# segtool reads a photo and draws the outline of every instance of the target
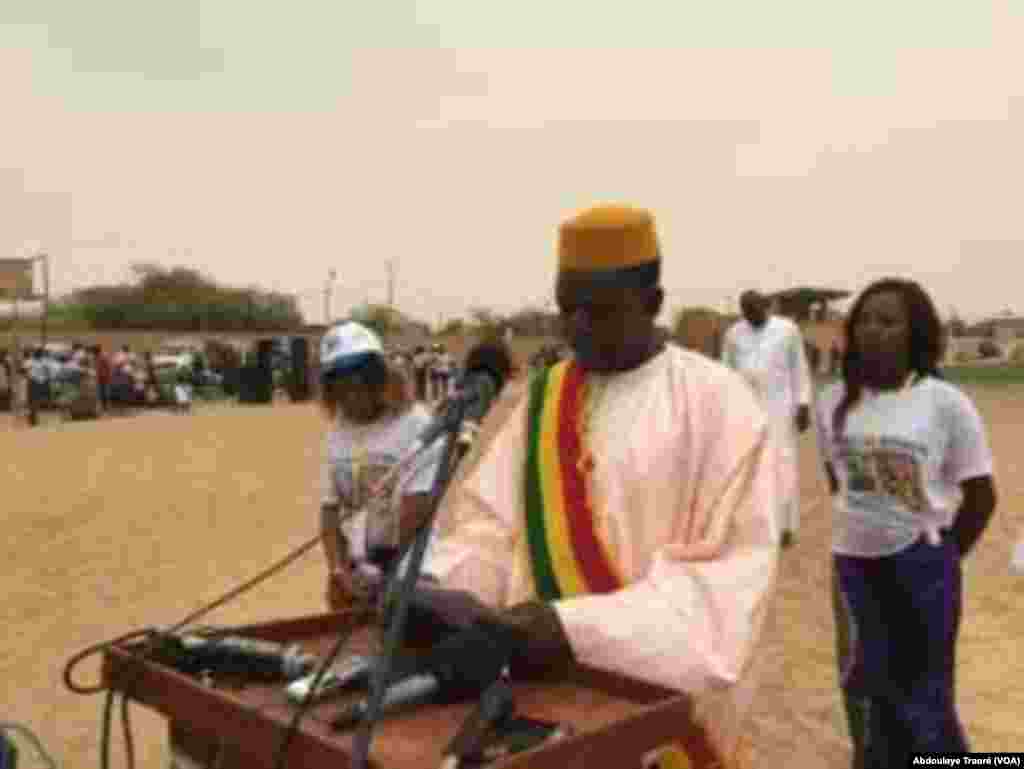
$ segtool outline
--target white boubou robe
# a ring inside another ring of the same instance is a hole
[[[627,586],[615,593],[566,598],[554,603],[578,662],[694,694],[699,717],[724,755],[735,751],[756,688],[751,666],[777,569],[776,452],[763,413],[741,378],[716,362],[672,345],[636,370],[604,377],[606,385],[591,418],[590,441],[595,459],[591,492],[597,535],[604,540]],[[470,591],[488,604],[503,608],[536,598],[526,534],[524,487],[528,397],[519,400],[472,472],[445,500],[443,532],[425,569],[448,587]]]
[[[795,421],[798,405],[811,405],[813,386],[800,330],[792,320],[771,315],[759,330],[743,318],[727,331],[722,348],[722,361],[740,373],[753,388],[765,409],[779,449],[780,529],[794,533],[798,531],[800,514],[798,434]]]

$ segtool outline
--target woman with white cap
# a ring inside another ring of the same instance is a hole
[[[379,338],[369,329],[355,322],[346,322],[329,329],[321,343],[321,402],[330,422],[324,445],[321,509],[321,531],[328,570],[327,603],[333,611],[349,604],[361,579],[391,572],[400,549],[406,545],[429,513],[429,498],[443,451],[443,441],[436,442],[399,473],[392,472],[431,421],[429,410],[409,398],[403,375],[389,363]]]

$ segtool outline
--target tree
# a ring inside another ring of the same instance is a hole
[[[417,321],[404,315],[399,311],[387,305],[379,304],[364,304],[350,311],[350,319],[371,329],[382,338],[411,331],[417,331],[429,336],[429,328]]]
[[[978,344],[978,356],[984,359],[997,358],[1002,357],[1003,353],[1002,348],[996,343],[990,339],[985,339]]]
[[[454,318],[445,322],[443,326],[439,329],[439,336],[453,336],[462,334],[465,328],[465,321],[460,318]]]
[[[483,339],[493,339],[502,337],[505,324],[505,320],[498,314],[487,308],[476,307],[470,310],[470,315],[473,322],[475,335]]]
[[[673,329],[676,340],[684,347],[695,350],[713,358],[719,357],[721,340],[725,330],[725,318],[715,310],[704,307],[681,308],[676,317]]]
[[[951,313],[950,319],[948,323],[949,332],[951,337],[956,338],[966,336],[967,326],[965,322],[954,309]]]
[[[538,309],[527,307],[509,316],[506,321],[515,333],[527,336],[547,336],[557,334],[559,329],[559,315]]]
[[[302,325],[302,317],[295,298],[284,294],[221,286],[193,269],[185,267],[166,268],[154,263],[138,263],[131,266],[134,282],[120,285],[94,286],[74,292],[67,303],[69,314],[83,318],[92,328],[157,329],[192,331],[215,330],[256,330],[260,331],[291,330]]]

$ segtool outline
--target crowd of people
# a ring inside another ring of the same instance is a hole
[[[391,352],[391,362],[406,378],[414,398],[425,403],[436,403],[451,395],[454,390],[456,378],[456,361],[443,343],[436,343],[431,345],[418,345],[410,350],[396,350]]]
[[[745,722],[756,686],[755,663],[783,549],[796,545],[800,521],[799,438],[810,431],[826,474],[834,521],[831,546],[838,677],[858,769],[904,767],[913,753],[963,753],[970,747],[954,701],[956,650],[962,611],[962,566],[993,518],[997,496],[986,426],[971,398],[941,375],[944,330],[928,292],[912,281],[887,277],[862,289],[846,319],[838,380],[816,393],[800,329],[772,313],[762,293],[746,291],[718,361],[667,342],[654,324],[665,300],[660,278],[663,256],[653,215],[630,206],[600,206],[565,221],[559,229],[554,290],[565,331],[566,346],[545,348],[532,362],[528,386],[468,476],[448,495],[445,530],[430,520],[431,493],[443,454],[440,442],[409,461],[408,453],[432,419],[430,408],[455,393],[457,361],[442,344],[388,352],[375,332],[351,320],[326,331],[319,353],[320,400],[328,420],[320,478],[319,524],[326,561],[326,605],[337,611],[371,594],[408,566],[407,548],[416,533],[432,525],[415,617],[446,629],[421,661],[450,697],[477,696],[482,679],[562,677],[577,663],[683,691],[692,699],[696,731],[655,751],[659,767],[684,766],[702,756],[734,769],[745,765]],[[113,354],[77,343],[63,356],[39,347],[15,357],[0,349],[0,385],[22,395],[31,421],[62,386],[74,387],[101,411],[111,404],[154,402],[163,398],[151,352],[137,357],[127,345]],[[437,600],[451,590],[466,591],[491,609],[466,628],[445,623]],[[181,370],[173,400],[186,408],[196,372]]]
[[[127,344],[110,354],[100,345],[87,346],[76,341],[68,349],[37,347],[25,349],[19,354],[0,348],[0,390],[7,390],[7,406],[13,411],[24,413],[30,425],[38,424],[40,412],[57,408],[66,408],[72,416],[97,417],[113,408],[166,404],[187,411],[192,399],[192,391],[198,373],[192,369],[179,369],[172,373],[167,388],[163,383],[168,379],[159,377],[152,352],[147,351],[138,356]]]
[[[858,769],[905,766],[912,752],[966,752],[968,743],[955,708],[954,670],[961,601],[960,569],[994,514],[996,491],[985,426],[970,397],[941,377],[942,327],[928,293],[912,281],[887,279],[865,287],[846,319],[838,382],[816,394],[799,328],[770,312],[761,293],[747,292],[718,362],[665,341],[653,322],[662,308],[661,251],[653,216],[630,206],[603,206],[582,213],[559,227],[555,291],[569,350],[538,356],[526,391],[469,474],[447,497],[446,526],[435,524],[415,604],[442,627],[438,596],[466,590],[492,609],[471,627],[440,635],[422,663],[450,691],[473,697],[482,679],[509,669],[513,678],[559,677],[576,662],[667,686],[691,696],[697,732],[657,750],[657,766],[672,767],[712,754],[722,767],[745,766],[745,722],[756,686],[756,658],[783,548],[796,544],[799,523],[798,437],[811,429],[829,479],[833,514],[837,667]],[[430,452],[395,478],[387,472],[414,442],[426,417],[415,400],[428,400],[428,351],[421,349],[390,367],[374,333],[351,322],[330,330],[321,349],[324,406],[329,418],[323,465],[320,522],[327,561],[327,604],[339,609],[396,566],[413,533],[424,525],[428,491],[438,470],[438,455]],[[411,389],[387,372],[404,369],[416,380]],[[392,482],[384,496],[372,495],[384,476]]]

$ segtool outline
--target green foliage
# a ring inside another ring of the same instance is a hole
[[[440,328],[439,333],[440,336],[452,336],[460,334],[465,330],[465,320],[458,318],[450,319]]]
[[[998,386],[1015,385],[1024,383],[1024,365],[962,365],[945,367],[942,372],[948,380],[958,385],[977,386]]]
[[[549,335],[558,335],[561,328],[559,313],[545,311],[541,309],[528,307],[510,315],[506,320],[507,324],[519,335],[539,337]]]
[[[476,307],[469,312],[472,319],[472,330],[473,336],[483,343],[502,339],[506,320],[501,316],[488,308]]]
[[[77,305],[61,302],[51,304],[48,316],[48,322],[51,327],[66,327],[71,328],[88,326],[87,318],[81,307]]]
[[[405,321],[399,312],[385,305],[365,304],[351,310],[350,318],[372,330],[384,340],[390,335],[399,331]]]
[[[181,267],[168,269],[153,264],[137,264],[131,268],[137,282],[130,284],[96,286],[74,292],[68,301],[62,302],[60,312],[93,329],[155,329],[193,332],[208,331],[260,331],[291,330],[302,326],[302,318],[294,298],[286,295],[220,286],[193,269]]]
[[[1002,349],[994,342],[988,339],[981,341],[978,347],[978,356],[984,359],[993,358],[997,358],[1002,356]]]

